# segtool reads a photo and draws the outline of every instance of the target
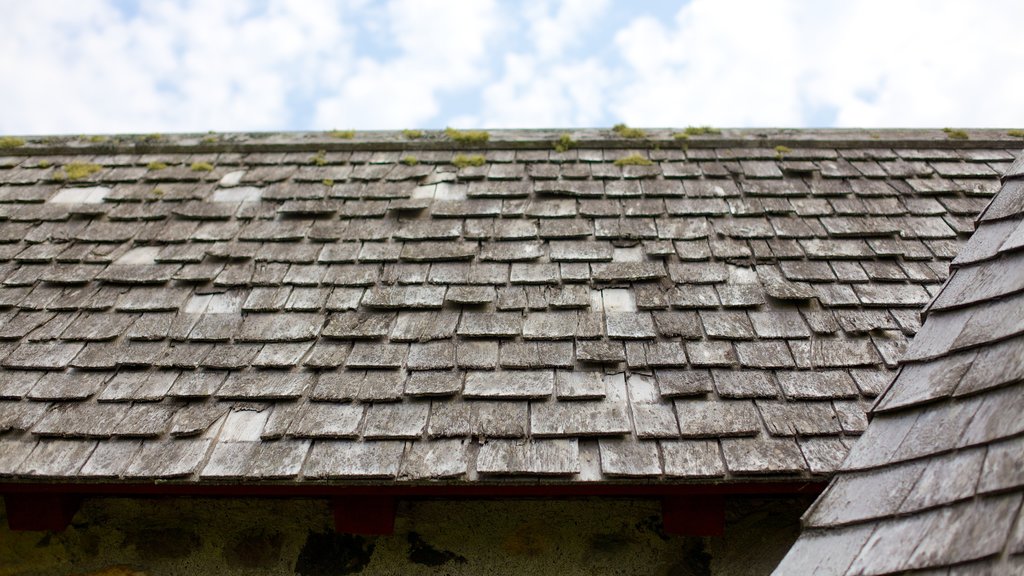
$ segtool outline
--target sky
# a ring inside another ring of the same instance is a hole
[[[644,1],[580,0],[262,0],[0,0],[0,135],[438,128],[606,127],[621,122],[640,127],[1012,127],[1024,127],[1024,44],[1019,37],[1024,5],[1020,0],[659,0]]]

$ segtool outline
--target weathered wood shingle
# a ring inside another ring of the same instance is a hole
[[[801,483],[829,478],[866,425],[865,410],[886,388],[915,332],[901,379],[920,372],[923,384],[895,387],[878,403],[876,419],[893,418],[898,430],[865,435],[871,454],[855,447],[847,466],[867,474],[890,458],[938,458],[916,434],[929,425],[946,452],[1014,440],[1018,403],[1004,391],[1024,373],[994,371],[993,366],[1018,365],[1023,281],[1015,264],[1024,241],[1020,180],[1011,179],[982,217],[975,241],[953,261],[1021,141],[1000,137],[954,142],[940,132],[791,132],[770,136],[801,141],[783,156],[753,132],[702,137],[682,146],[666,131],[651,132],[653,140],[622,142],[590,130],[568,154],[552,151],[547,131],[495,133],[480,166],[454,167],[455,144],[435,137],[411,142],[389,132],[342,143],[316,135],[228,136],[201,150],[215,171],[201,174],[188,168],[197,139],[167,136],[166,170],[147,169],[153,157],[126,140],[58,147],[33,140],[0,163],[0,473],[15,478],[260,482],[329,480],[500,482],[509,475],[573,482],[747,481],[763,477]],[[37,161],[44,156],[62,164],[84,155],[96,158],[102,169],[84,181],[60,181]],[[898,419],[926,404],[943,405],[964,426],[941,426],[931,418]],[[919,317],[953,264],[956,274],[921,328]],[[615,165],[631,153],[651,160],[650,166]],[[1002,448],[1002,459],[984,465],[1003,470],[1013,452]],[[400,147],[416,153],[418,164],[402,164]],[[928,368],[952,346],[960,356]],[[931,502],[927,493],[908,492],[907,501]]]
[[[1018,573],[1021,565],[1021,502],[1024,495],[1024,452],[1021,448],[1024,362],[1024,310],[1021,306],[1021,246],[1009,231],[1024,228],[1024,206],[1017,201],[1021,175],[1011,168],[1002,189],[977,222],[978,229],[954,264],[952,275],[928,306],[926,319],[902,362],[898,376],[874,404],[871,422],[828,488],[804,517],[804,533],[775,573],[884,574],[922,570],[931,573]],[[933,161],[932,166],[940,176],[980,175],[992,168]]]

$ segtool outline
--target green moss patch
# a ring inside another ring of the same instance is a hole
[[[964,140],[969,139],[969,135],[965,131],[961,129],[953,129],[948,127],[943,129],[943,131],[949,139]]]
[[[673,135],[675,139],[686,139],[697,136],[704,136],[721,135],[721,130],[710,126],[690,126],[686,128],[681,132],[678,132]]]
[[[462,144],[483,144],[489,141],[489,133],[481,130],[459,130],[449,127],[443,131],[447,137],[453,141]]]
[[[476,155],[468,155],[458,154],[452,159],[452,164],[459,168],[463,168],[471,166],[482,166],[485,164],[485,160],[484,156],[478,154]]]
[[[575,147],[576,143],[568,133],[563,133],[553,144],[553,148],[558,152],[563,153]]]
[[[89,163],[79,163],[70,163],[64,166],[61,172],[57,173],[53,176],[57,179],[77,180],[85,178],[98,172],[102,169],[101,165]]]
[[[776,154],[776,158],[780,159],[784,157],[784,156],[792,151],[790,148],[784,145],[779,145],[774,148]]]
[[[415,130],[407,129],[402,131],[402,135],[407,139],[417,139],[421,138],[425,135],[422,130]]]
[[[1024,138],[1024,130],[1018,129],[1012,129],[1007,131],[1007,135],[1011,137],[1020,138]]]
[[[318,166],[323,166],[327,164],[326,155],[326,151],[320,150],[314,155],[309,158],[308,161],[310,164]]]
[[[418,165],[419,161],[417,157],[412,155],[408,155],[401,158],[400,162],[408,166],[413,166]]]
[[[0,137],[0,149],[6,149],[17,148],[25,145],[25,141],[21,138],[9,136]]]
[[[652,161],[636,153],[635,153],[616,159],[613,163],[617,166],[647,166],[654,165]]]
[[[328,132],[328,135],[334,138],[341,139],[345,139],[349,140],[354,138],[356,134],[354,130],[333,130]]]
[[[166,163],[158,161],[152,161],[147,166],[148,171],[160,171],[169,167]]]
[[[209,172],[214,169],[213,165],[207,162],[193,162],[190,167],[191,171],[196,172]]]
[[[613,126],[612,131],[624,138],[632,139],[646,138],[646,133],[644,130],[637,128],[632,128],[623,123],[620,123]]]

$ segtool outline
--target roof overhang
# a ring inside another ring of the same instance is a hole
[[[329,500],[336,528],[339,532],[380,535],[392,533],[397,501],[412,499],[497,499],[508,500],[538,498],[574,499],[593,498],[628,498],[661,500],[663,525],[666,533],[690,536],[721,536],[725,529],[725,498],[740,497],[817,496],[826,487],[825,481],[755,481],[749,482],[705,484],[632,484],[628,483],[574,484],[463,484],[381,485],[359,484],[335,485],[296,485],[133,483],[0,483],[0,493],[4,497],[9,527],[14,530],[63,530],[68,526],[84,498],[212,497],[229,498],[311,498]]]

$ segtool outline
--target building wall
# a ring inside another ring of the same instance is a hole
[[[71,574],[112,576],[218,574],[386,575],[553,574],[564,576],[600,574],[704,576],[768,574],[797,537],[799,516],[810,503],[809,499],[739,499],[728,502],[726,536],[719,538],[688,538],[664,535],[660,523],[660,506],[656,501],[632,500],[405,501],[400,504],[394,536],[363,537],[333,533],[329,506],[323,500],[219,499],[87,499],[70,527],[62,533],[14,532],[0,526],[0,575]]]

